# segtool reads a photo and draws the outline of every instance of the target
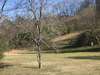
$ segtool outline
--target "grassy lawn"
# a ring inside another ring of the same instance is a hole
[[[4,57],[1,61],[2,62],[4,62],[10,64],[1,68],[0,69],[0,75],[100,75],[100,52],[78,52],[76,53],[64,53],[58,54],[48,53],[42,54],[42,69],[39,70],[37,67],[38,65],[36,59],[36,54],[27,54],[13,55],[9,55]]]

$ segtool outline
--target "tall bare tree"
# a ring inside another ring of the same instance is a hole
[[[41,35],[41,21],[44,15],[45,6],[47,2],[47,0],[28,0],[29,6],[28,10],[31,12],[32,12],[33,16],[33,24],[35,28],[35,34],[34,32],[35,37],[34,42],[35,40],[35,44],[37,48],[37,59],[39,67],[40,69],[41,67],[41,44],[42,40]]]

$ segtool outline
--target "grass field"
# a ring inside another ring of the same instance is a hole
[[[0,70],[0,75],[100,75],[100,52],[79,52],[75,53],[63,53],[59,54],[47,53],[42,54],[42,68],[40,69],[38,69],[38,65],[36,59],[36,54],[26,54],[12,55],[8,55],[4,57],[1,61],[1,62],[6,63],[6,65],[1,67]]]

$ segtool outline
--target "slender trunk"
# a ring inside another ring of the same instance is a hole
[[[39,45],[38,48],[38,56],[37,54],[38,58],[37,56],[38,62],[38,66],[40,70],[41,66],[41,49]]]
[[[37,41],[37,45],[38,49],[37,47],[38,53],[37,52],[38,55],[38,59],[37,57],[38,61],[39,70],[41,67],[41,33],[40,26],[40,22],[38,22],[37,25],[37,32],[38,34],[37,39],[38,37]]]

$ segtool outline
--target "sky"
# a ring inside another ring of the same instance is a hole
[[[66,4],[67,2],[68,7],[70,7],[71,10],[71,7],[72,7],[72,10],[76,5],[78,7],[79,6],[81,1],[85,1],[83,0],[65,0]],[[4,9],[5,10],[11,9],[15,7],[16,3],[20,2],[21,1],[23,0],[8,0],[8,1]],[[9,11],[3,13],[7,15],[11,17],[17,16],[16,15],[16,13],[17,12],[20,10],[14,10],[15,11],[11,11],[7,12]],[[56,3],[61,2],[64,0],[48,0],[52,3]],[[3,0],[0,0],[0,8],[1,8]],[[17,14],[25,15],[23,14],[26,14],[22,12],[21,13],[21,9],[20,12],[18,13]],[[73,5],[73,6],[69,6],[71,5]]]

